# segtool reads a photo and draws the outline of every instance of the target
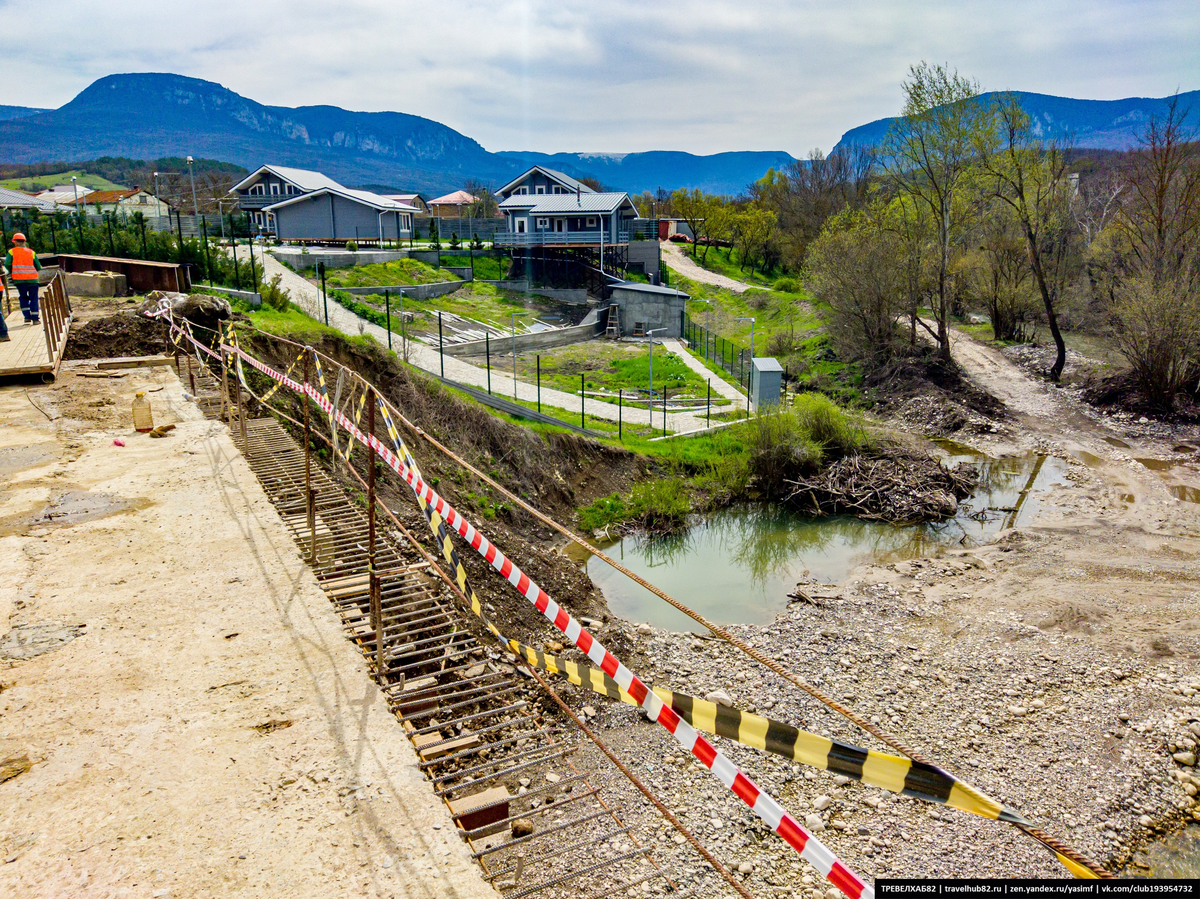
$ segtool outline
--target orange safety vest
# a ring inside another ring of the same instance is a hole
[[[13,262],[11,274],[12,280],[19,281],[38,280],[38,273],[34,263],[35,257],[34,251],[27,247],[13,247],[11,251]]]

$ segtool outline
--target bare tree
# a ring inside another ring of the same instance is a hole
[[[1056,346],[1056,359],[1049,372],[1051,380],[1058,381],[1066,362],[1066,348],[1057,319],[1056,303],[1071,272],[1074,224],[1070,207],[1070,183],[1067,176],[1065,155],[1054,141],[1046,142],[1034,135],[1030,118],[1013,95],[998,99],[995,107],[996,123],[1000,133],[998,145],[988,136],[977,143],[982,170],[992,196],[1011,209],[1024,236],[1029,265],[1042,300],[1049,327]]]

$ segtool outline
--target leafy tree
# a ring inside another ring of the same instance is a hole
[[[903,84],[905,100],[901,116],[895,120],[885,141],[883,154],[886,173],[897,189],[926,207],[935,226],[937,239],[937,317],[939,350],[943,358],[950,359],[948,278],[952,245],[966,224],[961,217],[962,205],[955,203],[956,195],[986,137],[991,134],[989,111],[978,103],[979,85],[942,65],[931,65],[925,61],[909,69],[909,77]]]
[[[744,271],[748,264],[753,269],[755,260],[763,256],[768,245],[775,235],[777,228],[777,217],[773,211],[753,205],[734,215],[732,231],[734,244],[738,249],[741,259],[740,269]]]
[[[925,329],[936,341],[939,335],[918,315],[923,298],[931,291],[935,275],[930,271],[937,252],[935,246],[935,231],[928,208],[911,197],[902,194],[893,198],[877,215],[880,227],[894,236],[903,274],[906,313],[910,320],[910,345],[915,347],[918,324]]]
[[[677,216],[683,220],[689,227],[693,235],[693,257],[697,252],[697,247],[702,237],[706,235],[706,221],[710,211],[711,202],[713,198],[697,189],[681,189],[674,192],[671,196],[672,206]]]

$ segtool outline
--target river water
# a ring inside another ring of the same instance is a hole
[[[605,547],[605,551],[630,569],[717,623],[766,623],[787,606],[787,594],[806,577],[827,583],[841,582],[860,564],[934,555],[946,549],[974,546],[990,541],[1001,529],[1024,523],[1036,514],[1043,495],[1064,481],[1068,464],[1059,458],[1035,455],[990,460],[955,444],[943,444],[949,464],[977,466],[981,482],[971,497],[961,503],[957,515],[947,521],[900,526],[848,517],[814,519],[768,504],[740,504],[718,511],[681,534],[664,537],[627,536]],[[592,556],[583,561],[593,582],[600,588],[613,612],[626,619],[680,631],[692,630],[694,622]]]

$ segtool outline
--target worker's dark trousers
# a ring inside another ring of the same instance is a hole
[[[20,301],[20,307],[26,322],[38,322],[39,315],[38,281],[13,281],[18,290]]]

